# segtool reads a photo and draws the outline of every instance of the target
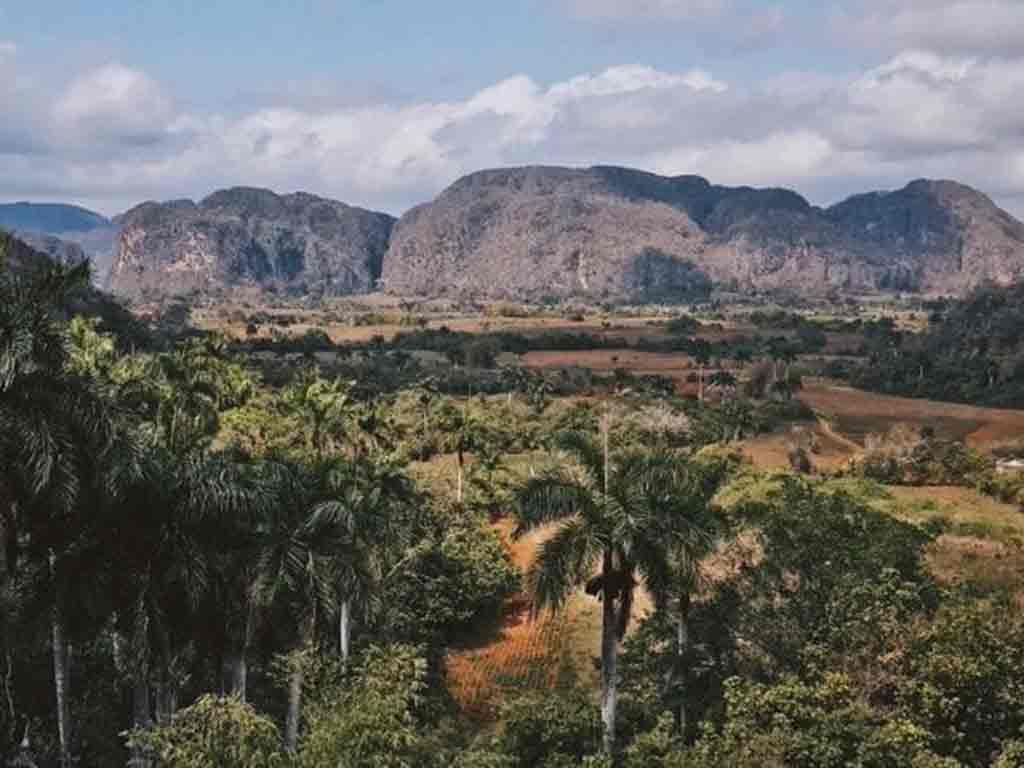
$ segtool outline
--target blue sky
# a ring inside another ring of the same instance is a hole
[[[1024,120],[1015,107],[1024,82],[1024,1],[1008,0],[481,0],[268,0],[146,0],[93,2],[0,0],[0,105],[7,120],[0,128],[0,199],[68,199],[113,214],[143,199],[204,195],[221,185],[244,184],[306,190],[396,212],[432,196],[461,174],[483,166],[531,163],[621,163],[668,174],[696,172],[725,183],[793,186],[821,204],[867,188],[896,186],[919,176],[953,177],[977,185],[1015,212],[1024,212]]]

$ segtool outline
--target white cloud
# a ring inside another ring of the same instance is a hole
[[[1019,0],[847,0],[834,19],[834,27],[839,35],[860,45],[895,50],[910,48],[925,48],[945,53],[981,53],[1018,56],[1024,48],[1024,4]]]
[[[569,0],[571,10],[580,18],[609,20],[628,19],[659,19],[680,20],[717,14],[728,8],[729,0]]]
[[[434,195],[464,173],[487,167],[524,164],[623,164],[670,174],[700,173],[719,183],[793,186],[821,203],[877,186],[892,187],[920,176],[953,177],[978,186],[1010,206],[1024,202],[1024,114],[1015,107],[1024,89],[1024,60],[910,51],[850,77],[798,71],[737,87],[701,70],[670,72],[639,65],[619,66],[545,85],[525,75],[508,78],[458,100],[309,108],[281,103],[237,114],[183,111],[144,73],[118,65],[85,74],[39,104],[25,98],[39,88],[10,97],[0,80],[0,111],[20,119],[0,126],[0,197],[42,196],[90,202],[111,213],[144,199],[205,195],[213,189],[234,184],[262,185],[284,191],[303,189],[357,204],[399,212]],[[35,135],[45,146],[17,144]],[[51,133],[37,127],[55,122]]]
[[[173,103],[157,83],[145,73],[117,64],[111,64],[86,73],[73,80],[53,105],[53,117],[56,128],[62,139],[69,142],[108,140],[123,144],[144,144],[158,141],[173,118]]]

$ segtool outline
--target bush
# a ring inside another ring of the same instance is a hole
[[[433,751],[418,720],[417,713],[427,689],[427,663],[416,648],[402,645],[384,647],[372,647],[363,654],[349,681],[327,681],[322,689],[313,693],[306,709],[307,729],[300,748],[298,764],[302,768],[418,768],[432,763]]]
[[[588,692],[579,689],[522,697],[505,708],[502,718],[505,725],[502,740],[504,751],[512,757],[520,768],[554,768],[558,766],[576,766],[589,755],[593,755],[600,750],[602,729],[598,710]]]
[[[289,764],[282,750],[280,734],[272,720],[258,713],[250,706],[230,697],[204,696],[191,706],[177,714],[170,725],[157,728],[149,732],[135,732],[131,738],[131,744],[151,749],[159,757],[161,768],[275,768]]]

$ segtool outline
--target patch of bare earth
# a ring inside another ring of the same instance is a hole
[[[885,433],[893,426],[900,423],[921,427],[932,427],[941,438],[965,440],[969,444],[983,449],[997,443],[1024,436],[1024,411],[988,408],[919,399],[904,398],[867,392],[846,387],[819,385],[810,385],[798,395],[804,403],[830,420],[842,434],[860,443],[870,433]]]

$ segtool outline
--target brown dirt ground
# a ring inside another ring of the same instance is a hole
[[[886,431],[896,424],[933,427],[940,437],[965,440],[969,444],[982,449],[997,443],[1024,437],[1024,411],[987,408],[918,399],[903,398],[866,392],[846,387],[818,385],[808,387],[799,395],[800,399],[817,412],[831,420],[842,434],[860,443],[866,435]]]

